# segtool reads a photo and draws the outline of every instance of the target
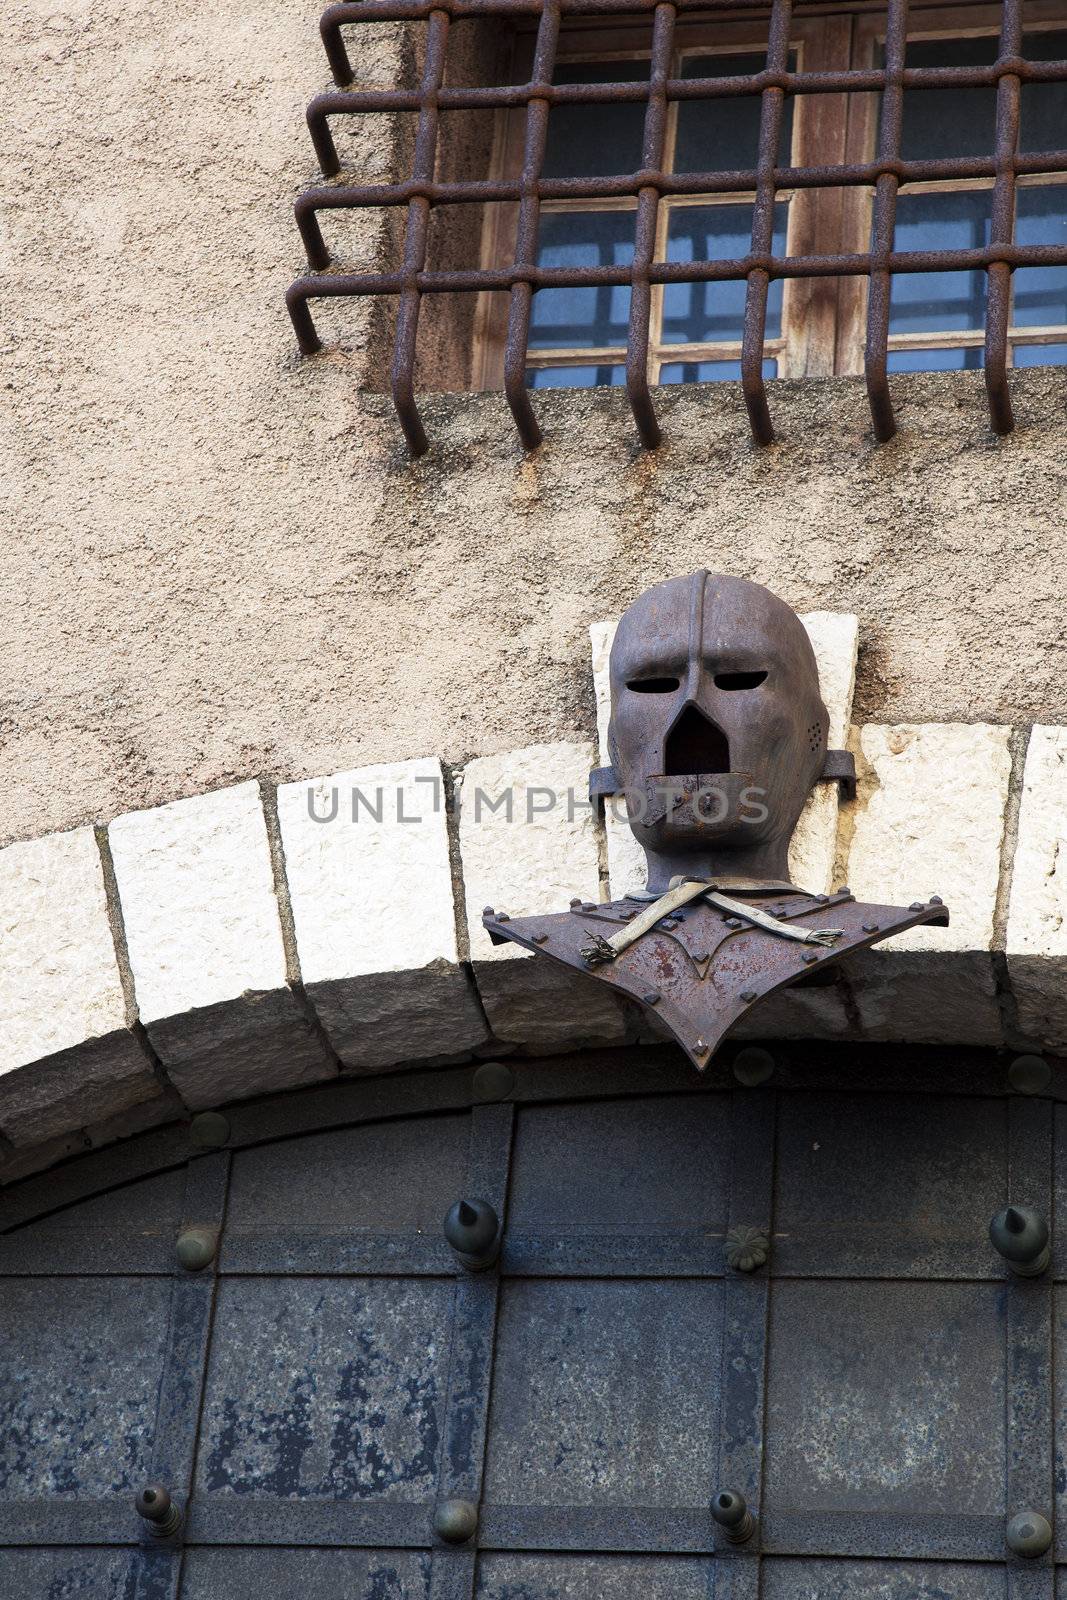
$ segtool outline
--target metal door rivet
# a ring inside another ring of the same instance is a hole
[[[741,1001],[745,1003],[751,1003],[757,998],[757,994],[755,990],[747,989],[741,992],[740,997]]]
[[[1009,1085],[1018,1092],[1025,1094],[1042,1094],[1050,1087],[1052,1072],[1049,1063],[1039,1055],[1031,1053],[1018,1056],[1011,1063],[1008,1070]]]
[[[879,931],[879,924],[875,923],[864,923],[862,926],[862,931],[866,933]]]
[[[989,1237],[994,1247],[1006,1262],[1012,1272],[1019,1276],[1030,1277],[1038,1276],[1048,1268],[1051,1253],[1048,1224],[1042,1216],[1031,1208],[1011,1205],[992,1218],[989,1228]]]
[[[775,1061],[770,1052],[760,1047],[746,1047],[739,1051],[734,1058],[732,1065],[733,1073],[737,1081],[747,1086],[757,1086],[769,1080],[774,1071]]]
[[[134,1499],[135,1508],[153,1537],[161,1539],[173,1537],[181,1527],[183,1519],[181,1511],[173,1502],[170,1494],[166,1488],[157,1484],[149,1484],[144,1487]]]
[[[548,942],[549,936],[547,933],[542,932],[532,935],[532,942],[539,945],[542,945]]]
[[[693,1053],[699,1055],[707,1054],[708,1046],[705,1040],[698,1038],[693,1045]]]
[[[230,1125],[228,1119],[219,1112],[203,1112],[194,1117],[191,1122],[189,1132],[192,1142],[203,1148],[221,1148],[228,1142],[230,1135]]]
[[[505,1063],[497,1061],[487,1061],[480,1065],[474,1072],[472,1084],[474,1098],[483,1104],[505,1100],[515,1091],[515,1075]]]
[[[909,909],[914,912],[924,909],[924,903],[917,901],[910,903]]]
[[[643,1002],[648,1005],[655,1005],[659,1003],[661,997],[658,991],[653,990],[645,993],[642,997]]]
[[[728,1230],[724,1245],[724,1256],[731,1269],[744,1273],[752,1272],[766,1263],[769,1253],[769,1238],[763,1230],[749,1225],[741,1225]]]
[[[812,951],[802,952],[802,961],[806,964],[814,963],[818,958],[816,952]]]
[[[460,1263],[469,1271],[478,1271],[491,1266],[499,1254],[501,1235],[500,1223],[495,1211],[489,1203],[480,1199],[462,1199],[451,1208],[444,1219],[443,1229],[445,1237]]]
[[[217,1235],[213,1229],[195,1227],[184,1229],[179,1233],[176,1243],[176,1253],[180,1264],[186,1271],[193,1272],[203,1270],[214,1260],[217,1248]]]
[[[1052,1530],[1049,1522],[1042,1514],[1031,1511],[1023,1511],[1015,1515],[1009,1520],[1006,1530],[1006,1540],[1008,1547],[1014,1554],[1031,1559],[1040,1557],[1048,1551],[1052,1542]]]
[[[436,1508],[434,1516],[434,1532],[443,1540],[448,1543],[458,1544],[468,1542],[477,1531],[478,1509],[472,1502],[460,1499],[451,1499],[443,1502]]]
[[[748,1541],[755,1531],[755,1521],[743,1496],[734,1491],[722,1490],[717,1493],[711,1503],[712,1516],[729,1542],[739,1544]]]

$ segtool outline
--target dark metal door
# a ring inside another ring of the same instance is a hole
[[[1060,1250],[1049,1279],[1012,1280],[987,1241],[988,1218],[1010,1198],[1052,1215],[1062,1200],[1064,1107],[1008,1092],[1002,1061],[979,1053],[780,1049],[772,1088],[738,1088],[723,1067],[704,1084],[665,1051],[517,1064],[506,1100],[479,1104],[470,1068],[338,1085],[231,1110],[228,1148],[195,1153],[185,1127],[161,1131],[16,1187],[0,1199],[0,1487],[0,1595],[155,1600],[475,1600],[1037,1600],[1057,1594],[1053,1556],[1027,1562],[1006,1552],[1005,1522],[1018,1509],[1053,1515],[1053,1344],[1067,1335]],[[441,1234],[442,1214],[462,1194],[488,1198],[506,1222],[500,1267],[474,1275],[459,1269]],[[152,1541],[131,1504],[146,1480],[165,1482],[186,1514],[180,1542]],[[730,1547],[708,1511],[719,1488],[743,1493],[758,1518],[751,1543]],[[480,1504],[477,1538],[457,1549],[433,1535],[434,1507],[454,1496]],[[748,1225],[771,1233],[770,1262],[752,1274],[731,1270],[723,1257],[727,1230]],[[176,1262],[175,1237],[189,1223],[220,1231],[215,1265],[190,1273]]]

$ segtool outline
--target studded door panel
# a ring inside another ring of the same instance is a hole
[[[1067,1300],[1050,1278],[1013,1279],[987,1240],[988,1218],[1011,1198],[1058,1218],[1066,1199],[1067,1110],[1009,1093],[995,1058],[947,1053],[940,1084],[927,1053],[790,1054],[783,1046],[771,1088],[738,1088],[721,1067],[700,1083],[666,1051],[514,1065],[507,1099],[482,1104],[471,1068],[340,1085],[230,1110],[228,1148],[197,1152],[183,1126],[75,1162],[0,1198],[0,1598],[79,1596],[132,1600],[570,1600],[1055,1600],[1053,1560],[1008,1556],[1004,1525],[1016,1510],[1052,1511],[1067,1482],[1052,1423],[1067,1407]],[[487,1199],[504,1221],[502,1255],[487,1272],[464,1271],[443,1239],[441,1218],[459,1196]],[[155,1540],[132,1506],[135,1491],[150,1479],[167,1485],[185,1516],[180,1538]],[[744,1495],[757,1520],[752,1539],[732,1546],[709,1514],[719,1489]],[[479,1506],[476,1538],[452,1547],[434,1533],[435,1508],[453,1498]],[[767,1232],[770,1259],[750,1272],[729,1266],[723,1244],[736,1228]],[[175,1238],[191,1225],[218,1241],[212,1265],[190,1272],[177,1262]]]

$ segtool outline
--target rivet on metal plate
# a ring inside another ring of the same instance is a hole
[[[728,1230],[724,1245],[724,1256],[730,1268],[738,1272],[749,1273],[766,1264],[769,1253],[769,1238],[763,1230],[752,1226],[742,1225]]]
[[[505,1063],[498,1061],[485,1061],[473,1073],[472,1087],[474,1099],[482,1103],[491,1103],[506,1100],[515,1090],[515,1077],[513,1072]]]
[[[226,1145],[230,1136],[230,1124],[227,1118],[219,1112],[208,1111],[200,1113],[193,1118],[190,1124],[189,1133],[192,1142],[202,1148],[220,1148]]]
[[[436,1509],[434,1516],[434,1531],[438,1537],[448,1543],[457,1544],[465,1543],[473,1537],[477,1529],[478,1519],[478,1509],[472,1502],[460,1499],[450,1499],[442,1502]]]
[[[218,1243],[217,1234],[214,1229],[202,1227],[185,1228],[179,1233],[176,1243],[176,1253],[180,1264],[186,1271],[194,1272],[200,1271],[209,1266],[215,1258]]]
[[[1050,1523],[1042,1514],[1031,1511],[1024,1511],[1014,1515],[1008,1522],[1006,1530],[1006,1541],[1009,1549],[1015,1554],[1028,1559],[1035,1559],[1045,1554],[1051,1546],[1053,1537]]]
[[[753,1087],[761,1085],[770,1079],[775,1069],[775,1060],[769,1051],[759,1047],[747,1047],[740,1050],[734,1058],[732,1065],[734,1077],[743,1085]]]
[[[1008,1070],[1008,1078],[1010,1086],[1019,1093],[1032,1095],[1045,1093],[1050,1086],[1052,1074],[1050,1065],[1043,1057],[1036,1054],[1024,1054],[1015,1058],[1011,1063]]]

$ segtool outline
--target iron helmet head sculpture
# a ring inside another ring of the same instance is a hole
[[[773,883],[788,881],[788,844],[807,797],[823,770],[829,718],[821,697],[815,656],[803,624],[793,611],[761,584],[700,570],[689,577],[669,579],[640,594],[619,622],[610,657],[611,716],[608,742],[617,786],[624,794],[631,828],[647,856],[650,890],[659,893],[679,874]]]

